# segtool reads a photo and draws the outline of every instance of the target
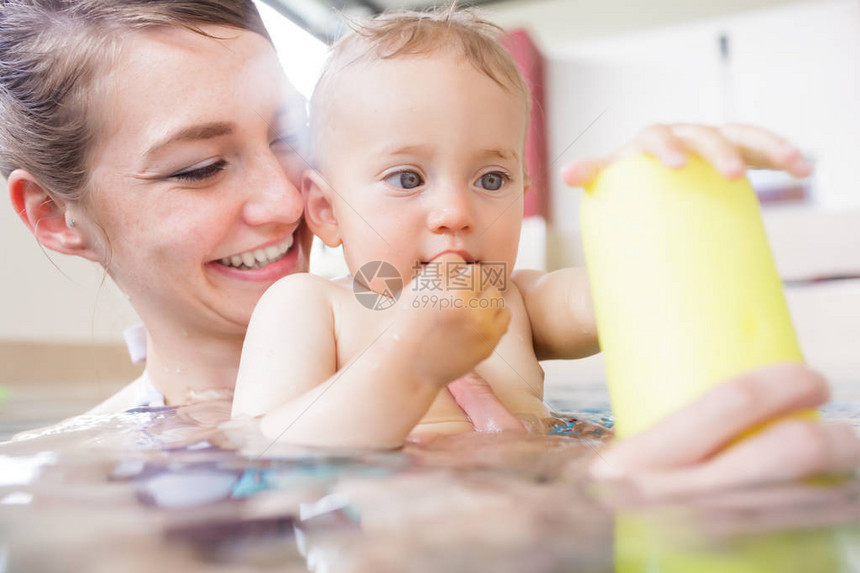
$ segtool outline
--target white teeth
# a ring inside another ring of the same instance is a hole
[[[219,262],[224,265],[239,268],[251,268],[256,269],[261,268],[284,257],[292,246],[294,241],[292,235],[283,240],[279,244],[255,249],[241,254],[223,258]]]

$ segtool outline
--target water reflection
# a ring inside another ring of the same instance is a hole
[[[579,412],[577,424],[557,424],[554,436],[461,435],[414,443],[397,452],[320,452],[266,447],[251,425],[218,425],[230,412],[227,403],[205,403],[183,408],[141,408],[114,416],[79,418],[16,442],[0,445],[0,571],[309,571],[326,572],[442,571],[545,572],[590,571],[645,572],[860,572],[860,482],[856,478],[834,483],[808,483],[731,492],[702,499],[678,499],[656,505],[621,487],[596,487],[585,478],[583,470],[609,432],[605,411]]]
[[[860,484],[856,480],[824,485],[809,484],[733,492],[706,500],[690,501],[683,505],[622,509],[616,514],[615,537],[615,562],[617,573],[656,571],[663,573],[701,572],[740,573],[766,572],[795,573],[834,573],[860,570],[857,559],[860,548]]]

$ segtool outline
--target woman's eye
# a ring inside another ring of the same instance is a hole
[[[175,173],[170,176],[172,178],[190,182],[196,182],[205,180],[214,176],[223,170],[226,166],[226,161],[222,160],[217,161],[217,162],[200,167],[186,170]]]
[[[279,136],[271,142],[271,147],[278,147],[290,153],[299,153],[302,143],[302,139],[300,135],[295,133],[286,133]]]
[[[499,172],[492,172],[482,175],[478,181],[478,186],[489,191],[498,191],[509,178],[506,174]]]
[[[424,182],[420,175],[414,171],[400,171],[402,172],[395,173],[386,178],[385,181],[392,186],[408,190],[421,186]]]

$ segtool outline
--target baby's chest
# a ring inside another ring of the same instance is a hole
[[[543,403],[543,389],[544,373],[535,355],[531,341],[531,330],[521,330],[515,320],[490,357],[478,364],[474,370],[489,383],[495,395],[510,412],[522,418],[544,418],[549,414]],[[448,391],[442,389],[421,423],[428,424],[427,431],[448,433],[463,431],[462,428],[449,431],[440,429],[437,423],[455,420],[467,420],[466,415]]]
[[[497,397],[512,411],[533,413],[542,407],[544,373],[535,355],[532,338],[531,326],[524,308],[518,297],[506,303],[511,313],[511,322],[506,333],[489,357],[477,365],[476,372],[489,382]],[[376,344],[390,327],[395,317],[396,310],[372,310],[353,304],[345,304],[336,310],[337,368],[341,368],[371,345]],[[439,356],[438,360],[445,360],[447,356]]]
[[[334,308],[337,369],[341,369],[347,363],[372,345],[378,343],[383,335],[391,328],[396,315],[394,308],[378,310],[365,308],[353,300],[346,299]]]
[[[490,356],[478,365],[476,372],[489,382],[497,397],[510,409],[517,412],[534,411],[535,401],[539,403],[543,397],[544,373],[535,355],[532,338],[531,328],[524,311],[516,313],[512,308],[512,320],[508,330]]]

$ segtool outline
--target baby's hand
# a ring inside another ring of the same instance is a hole
[[[477,364],[489,357],[506,331],[510,321],[510,312],[505,308],[503,296],[494,286],[481,284],[480,264],[467,264],[456,254],[446,253],[432,261],[433,269],[427,268],[413,280],[411,287],[407,286],[399,305],[403,308],[405,327],[421,341],[416,367],[427,374],[429,379],[441,387],[474,369]],[[433,276],[433,291],[427,288],[431,272]]]

